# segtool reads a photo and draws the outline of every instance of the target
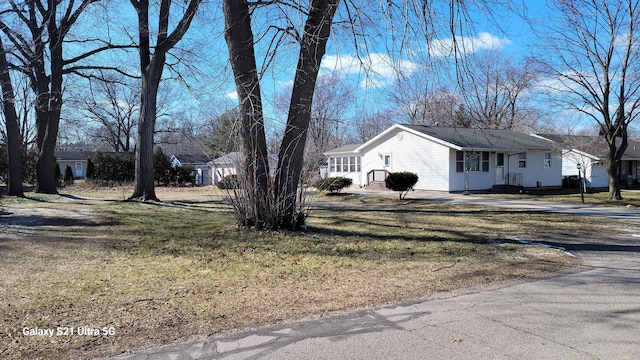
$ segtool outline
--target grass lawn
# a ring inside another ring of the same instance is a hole
[[[540,277],[579,264],[579,260],[556,250],[510,243],[506,238],[541,239],[557,236],[606,233],[613,220],[581,220],[571,216],[530,213],[417,201],[350,195],[336,197],[318,196],[306,232],[259,232],[238,230],[223,196],[211,188],[188,191],[158,190],[163,204],[125,203],[117,200],[128,190],[68,190],[73,196],[30,195],[29,199],[4,198],[0,213],[0,262],[3,274],[0,280],[0,359],[81,358],[119,354],[126,350],[158,345],[232,330],[361,307],[432,296],[492,282]],[[23,328],[55,330],[53,337],[23,335]],[[493,240],[506,240],[500,247]]]

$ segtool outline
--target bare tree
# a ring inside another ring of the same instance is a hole
[[[87,8],[101,0],[68,0],[64,1],[38,0],[8,0],[0,10],[0,29],[12,45],[10,67],[24,73],[29,77],[31,88],[35,94],[36,142],[39,153],[37,164],[37,181],[36,192],[49,193],[56,193],[55,166],[54,150],[57,142],[63,96],[63,79],[66,74],[79,73],[88,68],[80,64],[85,60],[105,50],[121,47],[96,39],[74,40],[83,42],[85,48],[92,48],[69,58],[65,58],[64,49],[71,31]]]
[[[528,92],[533,86],[536,76],[535,72],[530,69],[530,64],[526,61],[521,64],[514,64],[513,60],[494,50],[492,51],[484,51],[471,57],[467,70],[462,74],[464,89],[463,96],[465,107],[471,118],[474,127],[492,129],[508,129],[531,128],[531,118],[530,113],[523,103]]]
[[[348,134],[348,126],[347,113],[352,108],[355,97],[354,90],[345,79],[335,72],[318,78],[315,89],[310,121],[308,131],[305,153],[305,162],[310,166],[308,171],[315,172],[324,158],[323,153],[344,143]],[[284,113],[288,111],[292,88],[287,88],[276,99],[276,107]]]
[[[106,143],[114,152],[125,151],[132,151],[133,143],[136,132],[138,109],[139,109],[138,94],[135,90],[136,85],[130,84],[130,80],[121,75],[109,75],[101,74],[100,78],[90,82],[87,95],[77,96],[72,100],[78,108],[82,110],[81,114],[86,116],[97,126],[91,135],[96,141]]]
[[[572,1],[556,0],[552,4],[559,17],[559,21],[548,27],[545,33],[545,42],[548,52],[556,55],[541,62],[543,70],[555,80],[547,83],[548,88],[563,107],[582,114],[599,126],[601,136],[607,144],[606,166],[609,178],[609,199],[622,199],[620,188],[619,170],[622,157],[628,145],[628,126],[637,117],[640,104],[640,56],[639,10],[640,0],[576,0]]]
[[[285,129],[278,156],[278,165],[276,169],[272,196],[269,192],[267,147],[266,143],[258,73],[255,59],[253,34],[251,28],[251,14],[248,1],[224,0],[223,5],[225,16],[225,36],[229,49],[231,63],[236,80],[236,86],[240,103],[240,131],[245,159],[245,174],[248,179],[250,206],[244,207],[240,222],[244,225],[273,228],[294,229],[304,224],[304,216],[297,206],[298,194],[303,168],[303,157],[311,115],[313,97],[321,60],[324,54],[331,29],[332,22],[340,0],[311,0],[307,8],[291,3],[283,2],[277,5],[283,7],[293,7],[306,17],[303,31],[299,31],[293,26],[281,29],[282,33],[292,37],[299,46],[299,53]],[[293,25],[290,19],[286,20]]]
[[[22,185],[22,144],[18,116],[15,105],[15,93],[9,71],[9,66],[1,35],[0,37],[0,82],[2,93],[2,107],[6,127],[7,145],[8,174],[7,195],[23,197],[24,195]]]
[[[138,49],[141,77],[140,108],[136,154],[135,187],[130,199],[158,201],[155,191],[153,154],[154,136],[157,108],[157,95],[166,61],[167,54],[182,38],[188,29],[202,0],[190,0],[182,10],[182,15],[179,21],[170,18],[170,8],[180,6],[169,0],[161,0],[159,6],[157,32],[152,46],[153,35],[150,28],[150,7],[149,0],[130,0],[137,13],[138,25]],[[170,23],[175,24],[175,28],[170,32]]]
[[[376,112],[374,113],[364,113],[359,115],[355,120],[355,141],[360,142],[365,142],[369,140],[394,124],[394,116],[389,112]]]
[[[494,129],[532,129],[537,119],[534,112],[526,103],[526,98],[533,86],[536,74],[531,70],[528,62],[516,65],[497,50],[484,50],[464,55],[465,66],[458,74],[458,82],[453,82],[449,79],[440,79],[431,73],[445,70],[437,67],[430,67],[422,69],[409,78],[400,78],[390,94],[390,98],[396,104],[400,116],[413,124],[436,126],[452,126]]]
[[[407,53],[407,44],[414,35],[419,34],[426,37],[427,44],[434,40],[435,25],[442,14],[446,15],[446,29],[455,35],[466,23],[467,5],[472,3],[485,10],[498,1],[468,1],[429,2],[413,0],[375,3],[364,1],[315,0],[301,3],[285,1],[240,1],[224,0],[223,7],[225,18],[225,34],[240,104],[240,121],[239,128],[244,158],[247,193],[241,197],[247,205],[236,209],[240,225],[288,229],[295,229],[304,223],[304,212],[299,202],[305,150],[312,114],[315,87],[320,65],[338,8],[342,4],[341,16],[333,31],[346,33],[356,48],[356,57],[362,69],[371,71],[372,77],[367,79],[366,84],[373,85],[381,73],[375,73],[376,62],[364,59],[371,49],[381,42],[394,57]],[[255,28],[267,30],[256,37],[268,43],[264,62],[267,66],[277,60],[277,52],[293,42],[299,51],[297,64],[287,115],[287,121],[278,154],[278,161],[273,184],[269,182],[267,157],[259,73],[256,63],[254,44],[258,43],[252,32],[252,19],[265,21]],[[390,35],[377,37],[374,28],[382,21],[388,21],[386,29]],[[258,10],[271,8],[270,17],[258,18]],[[396,70],[403,71],[404,66],[398,66]],[[461,49],[455,44],[452,49]],[[300,18],[305,24],[300,26]]]
[[[242,202],[237,202],[235,206],[239,225],[247,227],[276,227],[274,218],[273,199],[269,190],[269,166],[260,85],[254,48],[254,38],[251,26],[251,14],[248,0],[223,0],[223,9],[225,20],[225,39],[227,43],[231,65],[235,78],[237,92],[240,105],[239,112],[238,131],[241,143],[242,163],[244,170],[244,183],[245,197]]]

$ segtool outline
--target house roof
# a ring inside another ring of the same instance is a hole
[[[205,164],[213,159],[209,156],[205,154],[180,154],[178,155],[173,155],[182,165],[193,164]]]
[[[358,150],[363,148],[394,131],[401,130],[407,131],[424,138],[457,150],[491,150],[515,151],[533,149],[552,149],[552,142],[549,140],[511,130],[493,129],[482,129],[451,127],[431,127],[419,125],[393,125],[393,126],[359,147]]]
[[[54,151],[54,155],[57,160],[66,161],[86,161],[94,156],[96,152],[94,151]]]
[[[113,152],[91,151],[67,151],[61,150],[59,151],[55,151],[54,155],[57,160],[64,161],[86,161],[91,158],[93,158],[98,152],[104,156],[115,157],[128,156],[132,156],[135,154],[132,152]]]
[[[241,152],[233,152],[226,154],[219,157],[210,162],[214,165],[221,165],[236,164],[240,162],[241,160]]]
[[[561,145],[563,148],[577,151],[596,160],[600,160],[606,156],[607,148],[606,142],[602,137],[596,136],[559,135],[557,134],[542,134],[541,136],[551,140]],[[640,160],[640,140],[636,139],[628,139],[628,145],[622,158],[622,160]]]
[[[359,147],[363,144],[360,143],[358,144],[350,144],[342,146],[326,152],[324,153],[325,155],[343,153],[348,153],[353,152]]]

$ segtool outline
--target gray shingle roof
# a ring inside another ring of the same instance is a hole
[[[553,147],[552,142],[527,134],[511,130],[493,129],[482,129],[447,127],[430,127],[419,125],[401,125],[405,127],[465,149],[485,149],[489,150],[494,149],[510,149],[514,150],[523,149],[549,149]]]
[[[341,153],[350,152],[354,151],[354,150],[362,145],[363,144],[349,144],[331,150],[326,152],[325,154]]]
[[[178,155],[174,155],[182,165],[193,164],[205,164],[213,159],[209,156],[205,154],[180,154]]]
[[[213,160],[212,161],[213,164],[218,166],[222,165],[235,164],[240,163],[242,159],[242,153],[238,152],[232,152],[227,154],[226,154],[219,157]]]

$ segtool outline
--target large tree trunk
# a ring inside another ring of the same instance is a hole
[[[302,225],[303,219],[297,208],[297,198],[303,167],[303,157],[309,124],[311,116],[312,101],[321,60],[326,50],[326,44],[329,38],[333,17],[339,4],[339,0],[313,0],[310,5],[310,11],[305,25],[294,82],[288,117],[283,140],[278,157],[278,166],[275,179],[275,203],[277,207],[279,228],[294,229]]]
[[[609,132],[614,134],[610,136],[606,136],[608,147],[606,158],[607,163],[606,165],[609,181],[609,200],[622,200],[621,190],[620,173],[621,159],[628,146],[628,138],[626,129],[617,133],[613,130]],[[621,142],[618,146],[616,142],[617,137],[614,135],[618,133],[621,133],[620,138]]]
[[[619,168],[618,163],[615,159],[615,156],[611,156],[616,152],[609,151],[606,157],[606,169],[608,174],[609,192],[609,200],[622,200],[621,193],[620,184],[618,170]]]
[[[157,105],[157,94],[162,71],[156,68],[155,61],[152,61],[147,70],[143,71],[141,93],[141,105],[140,116],[138,126],[138,139],[136,151],[135,174],[135,186],[133,194],[130,199],[146,201],[158,201],[155,191],[155,172],[153,148]]]
[[[243,205],[237,208],[240,225],[247,227],[272,227],[273,210],[271,208],[269,198],[269,170],[263,114],[259,81],[253,45],[253,38],[250,15],[247,1],[225,0],[222,5],[225,16],[225,39],[227,43],[230,56],[232,69],[234,74],[240,107],[239,130],[244,173],[243,174],[243,187],[246,192],[246,198],[241,200]]]
[[[175,26],[173,32],[169,33],[171,0],[161,0],[158,13],[158,24],[156,44],[152,47],[150,42],[149,15],[149,0],[130,0],[136,10],[138,19],[138,26],[140,67],[142,76],[141,95],[141,109],[138,127],[138,139],[136,153],[135,188],[130,200],[158,201],[155,191],[155,170],[153,152],[153,137],[155,128],[157,105],[157,95],[166,59],[166,55],[180,40],[188,29],[199,5],[202,0],[189,0],[188,4],[181,19]]]
[[[15,98],[5,51],[0,37],[0,82],[2,90],[3,112],[5,117],[8,151],[8,180],[7,195],[23,197],[24,196],[22,184],[22,144],[17,113],[15,107]]]

